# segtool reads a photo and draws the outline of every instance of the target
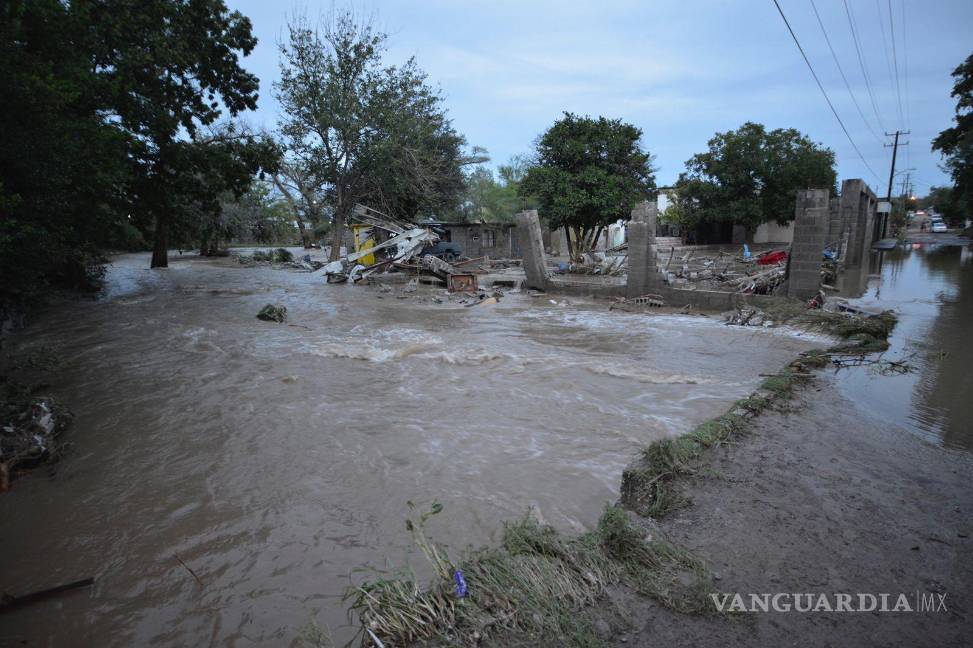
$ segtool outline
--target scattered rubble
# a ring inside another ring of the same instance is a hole
[[[322,267],[328,283],[368,283],[381,280],[381,276],[397,273],[407,273],[416,277],[417,283],[430,282],[446,286],[452,291],[475,292],[478,288],[477,275],[521,264],[519,260],[492,260],[486,257],[448,262],[426,251],[440,241],[439,235],[432,227],[395,218],[359,204],[353,212],[353,218],[359,222],[356,231],[357,250]]]

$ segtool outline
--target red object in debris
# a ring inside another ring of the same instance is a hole
[[[787,258],[787,251],[771,251],[773,252],[768,252],[758,258],[757,261],[757,265],[773,265],[785,261]]]

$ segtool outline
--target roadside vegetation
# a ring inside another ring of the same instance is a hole
[[[411,573],[366,582],[348,591],[352,614],[360,620],[362,645],[561,646],[608,646],[608,632],[585,612],[614,585],[623,585],[676,611],[699,615],[713,609],[707,594],[714,589],[704,567],[693,555],[661,538],[653,527],[642,527],[621,508],[608,505],[593,532],[568,537],[528,516],[505,526],[502,542],[497,547],[482,549],[453,561],[443,547],[427,539],[424,527],[429,517],[441,511],[441,506],[434,503],[431,509],[406,525],[436,573],[432,582],[423,586]]]
[[[657,518],[688,504],[689,498],[677,489],[675,482],[679,477],[697,474],[701,459],[707,449],[733,442],[748,433],[750,420],[767,409],[781,407],[793,397],[797,388],[814,377],[810,370],[835,364],[850,356],[861,359],[867,354],[885,351],[888,347],[888,339],[898,319],[890,310],[871,317],[809,309],[802,301],[779,298],[762,305],[764,311],[781,323],[828,334],[840,339],[834,346],[804,353],[776,375],[767,377],[756,392],[738,402],[726,413],[701,424],[687,434],[654,442],[648,445],[623,473],[621,491],[621,504],[644,516]]]

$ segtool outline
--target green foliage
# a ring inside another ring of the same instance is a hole
[[[936,212],[942,215],[945,220],[955,226],[959,226],[967,218],[971,216],[969,205],[973,205],[968,199],[961,196],[960,192],[951,187],[942,187],[932,186],[927,195],[920,200],[920,205],[925,209],[934,208]]]
[[[526,209],[537,209],[537,201],[531,197],[520,195],[520,185],[528,167],[527,161],[519,157],[514,157],[505,165],[500,165],[496,179],[492,170],[485,166],[478,166],[466,177],[465,200],[458,213],[463,219],[490,222],[512,222],[516,213]]]
[[[564,226],[572,228],[582,236],[619,219],[628,217],[636,202],[652,198],[656,188],[651,155],[641,147],[641,129],[617,119],[581,117],[566,112],[538,141],[534,163],[527,171],[518,189],[520,196],[535,196],[541,214],[552,228]]]
[[[212,129],[224,109],[232,115],[256,105],[257,78],[238,67],[238,54],[248,54],[255,45],[247,18],[228,10],[222,0],[148,0],[136,3],[129,0],[11,0],[0,5],[0,69],[6,94],[0,108],[0,254],[0,300],[23,300],[39,293],[50,283],[86,284],[95,273],[87,267],[100,261],[100,250],[141,248],[144,240],[134,231],[155,236],[155,265],[163,265],[170,228],[179,242],[194,234],[200,216],[217,212],[222,191],[243,191],[260,165],[272,162],[273,151],[231,128]]]
[[[932,149],[940,151],[945,158],[944,165],[953,178],[954,189],[949,208],[953,211],[951,215],[952,219],[958,219],[957,211],[968,217],[970,208],[973,208],[973,53],[951,73],[956,80],[951,95],[957,101],[954,119],[955,125],[942,131],[932,142]]]
[[[346,219],[357,202],[368,203],[407,218],[451,208],[458,203],[463,187],[462,165],[468,161],[461,150],[466,141],[451,127],[440,94],[426,83],[426,77],[412,58],[399,67],[383,62],[387,36],[347,11],[337,13],[318,30],[300,18],[289,24],[287,41],[281,46],[281,81],[275,86],[284,116],[279,128],[288,161],[299,168],[302,176],[315,178],[317,186],[329,186],[326,197],[333,210],[332,258],[336,258]]]
[[[793,219],[796,191],[809,188],[834,188],[836,181],[834,154],[831,150],[814,143],[795,129],[776,129],[768,132],[763,125],[748,122],[736,130],[717,134],[708,143],[709,151],[694,156],[686,163],[687,171],[681,174],[674,188],[675,215],[683,226],[691,227],[708,222],[730,221],[744,225],[751,233],[760,224],[775,220],[783,224]]]

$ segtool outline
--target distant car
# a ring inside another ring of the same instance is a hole
[[[934,233],[943,233],[947,232],[947,227],[945,223],[941,220],[934,220],[931,225],[931,231]]]
[[[461,256],[462,250],[459,244],[448,241],[439,240],[436,244],[424,247],[419,256],[425,256],[430,255],[438,257],[447,262],[452,262]]]

